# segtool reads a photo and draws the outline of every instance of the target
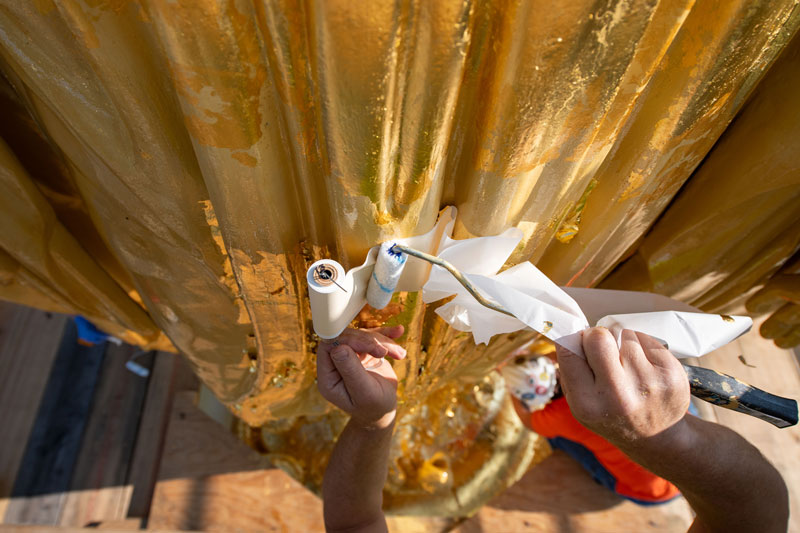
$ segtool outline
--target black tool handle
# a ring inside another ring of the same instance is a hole
[[[708,369],[684,364],[683,366],[688,375],[692,395],[710,403],[729,409],[750,415],[768,422],[780,428],[788,427],[798,424],[798,406],[795,400],[774,395],[740,381],[734,377]]]

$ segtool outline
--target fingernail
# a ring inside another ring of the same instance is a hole
[[[376,340],[377,345],[381,348],[384,356],[388,354],[389,352],[389,350],[386,345],[385,345],[381,342]]]

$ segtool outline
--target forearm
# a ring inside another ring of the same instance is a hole
[[[622,449],[635,461],[678,486],[697,514],[696,530],[755,531],[786,531],[789,511],[788,494],[785,484],[777,470],[747,441],[730,429],[688,415],[675,427],[671,428],[672,435],[656,436],[654,440],[662,439],[661,444],[641,443],[626,446]]]
[[[386,525],[382,510],[382,490],[387,476],[389,452],[394,424],[394,411],[384,421],[371,428],[367,428],[353,420],[349,422],[339,437],[323,479],[323,497],[325,526],[330,531],[386,531]]]

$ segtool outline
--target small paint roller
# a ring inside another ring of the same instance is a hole
[[[376,309],[383,309],[391,300],[393,294],[396,289],[406,263],[407,255],[398,249],[396,243],[386,242],[380,246],[372,274],[368,284],[366,298],[369,305]]]

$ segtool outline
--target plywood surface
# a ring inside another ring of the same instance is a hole
[[[133,530],[128,523],[109,522],[98,524],[90,528],[67,527],[59,526],[25,525],[10,525],[0,524],[0,532],[5,533],[89,533],[100,530],[106,533],[127,533]],[[153,533],[171,533],[171,530],[147,530]]]
[[[497,498],[482,508],[479,512],[456,529],[460,533],[468,533],[505,531],[556,532],[577,531],[608,532],[631,531],[641,532],[650,531],[685,532],[692,520],[692,515],[687,503],[681,498],[660,506],[645,508],[622,499],[595,483],[587,473],[573,460],[562,452],[556,452],[530,471],[518,482]]]
[[[148,516],[159,467],[172,405],[172,397],[177,387],[183,386],[179,381],[180,375],[188,371],[182,367],[183,363],[181,356],[165,352],[155,352],[148,385],[146,400],[143,408],[128,480],[133,489],[128,509],[128,516],[144,519]]]
[[[279,469],[272,468],[267,461],[245,445],[194,406],[192,393],[178,393],[175,398],[148,525],[157,529],[194,529],[208,531],[323,531],[321,500]]]
[[[50,370],[48,380],[15,482],[11,501],[5,515],[5,522],[19,524],[56,524],[80,454],[84,432],[92,407],[96,385],[99,380],[105,353],[105,345],[85,346],[78,343],[78,334],[75,325],[70,322],[65,329],[56,358]]]
[[[99,345],[88,347],[78,345],[74,326],[70,325],[64,331],[56,358],[51,367],[37,370],[48,377],[46,389],[37,412],[31,416],[34,426],[27,443],[22,443],[25,453],[14,483],[13,498],[5,502],[2,509],[4,524],[83,526],[120,528],[121,524],[138,529],[148,511],[169,414],[170,399],[175,385],[195,387],[196,378],[185,379],[186,371],[179,356],[159,352],[143,354],[131,346]],[[137,355],[137,362],[150,370],[149,378],[138,376],[124,366],[133,355]],[[41,333],[29,324],[22,324],[16,332],[20,336],[35,337]],[[132,502],[141,516],[127,517]],[[20,391],[23,399],[36,391]],[[14,356],[23,360],[28,354],[21,352]]]
[[[321,500],[281,470],[273,467],[261,456],[236,439],[233,435],[195,407],[192,394],[184,392],[176,394],[148,524],[148,528],[167,529],[192,529],[223,532],[300,531],[312,533],[324,531]],[[390,532],[423,533],[447,530],[453,521],[446,519],[419,517],[388,517]]]
[[[48,378],[50,368],[56,356],[67,320],[65,316],[46,312],[0,301],[0,426],[3,435],[0,441],[0,518],[4,515],[17,473],[22,460]]]
[[[147,379],[130,372],[124,365],[138,349],[126,345],[120,346],[108,345],[99,385],[94,397],[93,406],[84,435],[82,447],[58,523],[64,526],[81,526],[109,520],[124,520],[133,487],[126,483],[147,387]]]

